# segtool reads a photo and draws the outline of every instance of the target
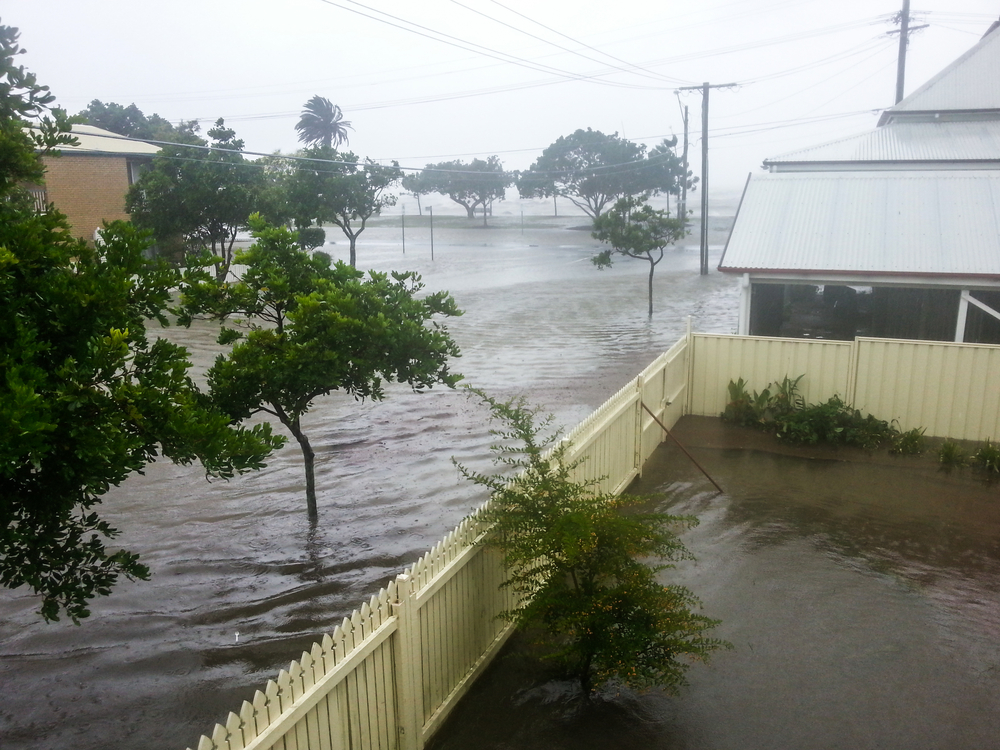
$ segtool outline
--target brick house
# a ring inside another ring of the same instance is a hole
[[[89,125],[75,124],[72,131],[80,143],[76,146],[61,147],[59,155],[48,156],[44,159],[46,170],[44,185],[32,189],[39,207],[50,203],[67,216],[74,235],[92,242],[104,221],[128,220],[129,216],[125,209],[125,198],[128,188],[138,177],[140,168],[151,161],[160,148],[144,142],[128,139],[106,130]]]

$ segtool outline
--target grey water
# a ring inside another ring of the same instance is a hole
[[[150,750],[190,747],[261,685],[448,532],[485,498],[457,476],[451,457],[477,468],[490,467],[486,412],[460,392],[441,388],[419,395],[394,386],[383,403],[358,402],[338,394],[320,400],[304,421],[317,453],[320,522],[312,529],[306,520],[301,459],[294,441],[274,456],[265,470],[227,482],[207,482],[200,469],[157,462],[110,493],[99,510],[122,533],[117,542],[139,554],[153,572],[150,582],[121,582],[112,596],[97,601],[83,624],[40,622],[37,600],[21,591],[0,590],[0,743],[2,750],[139,747]],[[732,332],[736,324],[735,281],[717,274],[698,276],[698,243],[670,250],[656,272],[656,313],[651,321],[646,317],[645,264],[630,260],[600,272],[588,261],[598,248],[581,215],[555,218],[498,211],[489,229],[436,209],[432,262],[428,218],[407,217],[405,256],[399,217],[386,217],[363,233],[358,251],[360,268],[418,270],[430,290],[448,289],[466,314],[446,322],[463,352],[455,367],[469,383],[502,397],[523,393],[569,429],[683,335],[689,315],[696,330]],[[169,328],[161,333],[190,348],[196,373],[204,373],[218,352],[213,326],[202,323],[190,329]],[[338,259],[347,257],[344,240],[324,248]],[[716,257],[722,237],[713,238]]]

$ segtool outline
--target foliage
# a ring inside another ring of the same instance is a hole
[[[298,244],[301,250],[311,250],[324,245],[326,239],[324,230],[320,227],[303,227],[297,231]]]
[[[316,220],[320,225],[329,221],[341,229],[350,242],[350,266],[356,266],[356,243],[371,216],[396,203],[396,196],[388,193],[388,189],[401,179],[402,174],[396,162],[387,167],[376,164],[368,159],[362,164],[354,153],[339,153],[328,147],[315,147],[306,151],[304,156],[315,161],[315,165],[305,165],[301,161],[288,179],[288,193],[289,209],[299,228],[308,227]]]
[[[283,227],[271,227],[258,215],[250,220],[256,241],[248,250],[237,252],[236,261],[246,267],[241,279],[232,284],[220,283],[205,268],[188,270],[182,288],[182,324],[189,324],[193,315],[206,314],[225,321],[235,315],[237,327],[223,328],[218,342],[233,345],[228,354],[220,355],[208,376],[212,398],[236,422],[262,412],[280,421],[299,442],[305,461],[308,510],[313,519],[317,514],[313,469],[314,453],[300,421],[318,397],[339,389],[359,399],[383,399],[383,381],[407,382],[417,392],[439,383],[452,386],[462,377],[449,371],[449,358],[459,355],[458,347],[434,317],[461,314],[447,291],[420,295],[423,285],[414,273],[364,274],[342,263],[331,266],[329,255],[300,251],[296,235]]]
[[[197,145],[205,145],[205,141],[197,135],[200,129],[197,120],[182,121],[176,128],[172,123],[156,114],[146,116],[134,103],[127,106],[112,102],[106,104],[96,99],[90,102],[87,108],[78,113],[74,119],[127,137],[146,140],[165,141]]]
[[[968,465],[968,458],[965,452],[959,444],[949,440],[945,440],[940,447],[938,454],[939,461],[943,468],[949,469]]]
[[[24,183],[36,183],[42,180],[44,169],[41,157],[64,145],[76,145],[77,141],[69,133],[69,124],[64,114],[50,107],[54,99],[47,86],[39,85],[34,74],[15,64],[16,56],[25,52],[18,45],[19,31],[14,27],[0,26],[0,199],[6,202],[9,209],[13,201],[22,207],[31,206],[30,198],[20,186]]]
[[[299,140],[307,146],[317,146],[329,149],[348,143],[347,129],[353,129],[350,122],[343,120],[343,114],[340,107],[334,104],[327,98],[316,95],[307,101],[301,114],[299,122],[295,126]]]
[[[142,258],[149,239],[127,223],[108,225],[95,248],[73,237],[65,217],[52,208],[40,214],[17,198],[16,181],[40,177],[43,148],[67,143],[65,117],[58,122],[42,116],[53,98],[13,61],[18,52],[16,29],[0,28],[0,252],[0,463],[0,585],[14,589],[25,586],[41,597],[41,616],[52,621],[64,614],[77,621],[89,614],[88,603],[96,596],[109,594],[120,577],[146,578],[149,570],[127,549],[108,549],[105,542],[119,533],[95,511],[105,493],[160,455],[185,464],[199,458],[210,476],[226,477],[261,466],[266,455],[281,442],[266,425],[247,430],[231,427],[228,417],[215,410],[187,375],[187,352],[163,339],[148,341],[145,322],[152,317],[165,324],[163,315],[177,272]],[[30,140],[16,135],[22,125],[42,123]]]
[[[648,315],[653,315],[653,278],[655,266],[662,260],[665,248],[685,236],[687,232],[684,220],[671,218],[668,211],[655,210],[648,205],[645,197],[626,196],[618,199],[611,209],[594,220],[592,237],[611,246],[591,259],[594,265],[601,269],[612,266],[612,255],[616,254],[647,261],[649,265],[648,280]]]
[[[595,490],[597,482],[577,483],[570,476],[577,463],[567,462],[568,443],[558,442],[559,434],[544,437],[552,418],[536,421],[537,411],[528,409],[523,398],[502,402],[474,390],[491,409],[492,419],[503,426],[490,432],[500,440],[493,448],[494,462],[522,472],[512,481],[501,475],[484,475],[457,464],[463,476],[491,490],[492,498],[481,514],[490,528],[489,543],[500,548],[509,575],[503,585],[515,592],[518,605],[501,616],[521,627],[539,627],[552,657],[579,681],[585,692],[612,681],[635,688],[658,686],[673,690],[682,684],[691,659],[707,659],[712,650],[730,645],[705,634],[719,622],[694,612],[701,604],[685,586],[659,584],[657,574],[674,566],[668,563],[692,557],[674,532],[696,524],[696,519],[641,511],[642,497],[606,495]],[[644,562],[651,558],[664,562],[653,566]]]
[[[836,394],[823,404],[807,405],[798,392],[798,384],[804,375],[792,380],[786,376],[781,383],[774,384],[751,396],[743,379],[731,381],[728,387],[729,401],[721,416],[723,420],[775,433],[779,439],[794,443],[848,445],[871,450],[887,444],[893,453],[916,453],[922,450],[924,429],[918,428],[903,433],[893,424],[863,413],[844,403]]]
[[[548,147],[529,169],[518,176],[517,187],[522,197],[559,195],[567,198],[594,219],[600,216],[608,205],[625,196],[665,192],[673,194],[679,191],[682,178],[692,185],[689,175],[684,176],[682,161],[673,151],[677,138],[661,143],[647,157],[644,145],[631,142],[615,134],[609,135],[588,128],[560,138]]]
[[[1000,474],[1000,446],[988,439],[973,453],[970,464],[986,472],[991,475],[996,474]]]
[[[183,145],[163,147],[151,166],[129,190],[126,200],[126,207],[136,225],[152,231],[158,241],[165,242],[176,236],[182,236],[191,255],[206,253],[212,258],[217,279],[224,279],[232,262],[234,244],[239,231],[247,227],[249,215],[260,208],[266,186],[264,171],[248,163],[242,153],[244,144],[220,118],[207,135],[213,140],[209,149],[196,149]]]
[[[486,226],[488,209],[495,200],[503,200],[508,186],[512,183],[512,175],[505,172],[498,156],[494,155],[485,160],[475,158],[468,165],[460,160],[429,164],[420,172],[406,175],[402,180],[402,187],[415,195],[421,195],[436,192],[446,196],[466,209],[468,218],[474,218],[476,208],[482,205],[484,226]]]
[[[898,432],[892,436],[891,440],[890,453],[906,455],[916,455],[922,453],[925,446],[925,442],[924,438],[925,428],[914,428],[904,432]]]

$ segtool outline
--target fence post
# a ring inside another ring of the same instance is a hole
[[[641,372],[636,379],[637,401],[635,407],[636,432],[635,437],[635,445],[633,461],[633,467],[641,478],[643,465],[642,456],[643,426],[643,413],[642,406],[644,398],[644,377]]]
[[[398,622],[394,654],[396,680],[399,750],[423,750],[422,725],[422,693],[420,674],[419,621],[412,577],[404,572],[396,576],[396,600],[392,603]]]

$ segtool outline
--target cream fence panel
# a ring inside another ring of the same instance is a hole
[[[689,414],[717,416],[725,409],[728,383],[743,378],[751,390],[760,391],[773,382],[804,375],[799,384],[799,391],[809,403],[824,401],[836,393],[847,401],[851,401],[852,387],[851,377],[854,343],[848,342],[695,334],[693,338],[693,364],[690,382]]]
[[[901,429],[926,428],[926,435],[974,440],[1000,437],[1000,347],[995,346],[877,339],[858,339],[856,388],[854,398],[855,407],[884,419],[896,419]]]
[[[198,743],[198,750],[274,749],[279,750],[419,750],[502,646],[513,630],[496,616],[515,605],[508,590],[499,588],[505,574],[497,551],[481,544],[483,530],[476,514],[465,521],[416,562],[276,678]],[[689,337],[684,337],[565,437],[571,444],[568,459],[585,458],[574,471],[576,480],[598,479],[601,491],[619,493],[632,481],[663,436],[663,430],[640,409],[643,402],[670,428],[682,414],[687,382]]]

